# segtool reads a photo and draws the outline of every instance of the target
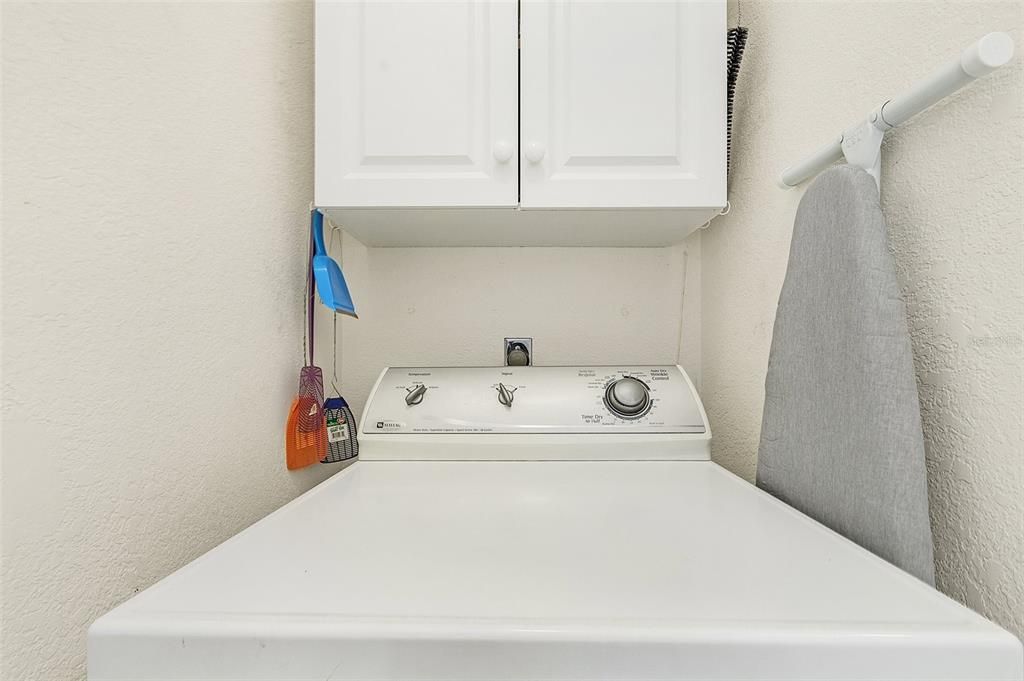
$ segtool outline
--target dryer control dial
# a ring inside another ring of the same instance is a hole
[[[645,414],[651,405],[651,401],[648,387],[638,379],[627,376],[610,382],[605,392],[605,402],[610,411],[623,418],[637,418]]]
[[[503,383],[499,383],[497,387],[498,395],[498,402],[504,406],[511,408],[513,403],[515,388],[511,389]]]
[[[406,404],[410,406],[414,406],[421,403],[427,390],[426,386],[422,384],[417,384],[410,388],[407,388],[407,392],[405,399]]]

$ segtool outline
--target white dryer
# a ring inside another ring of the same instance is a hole
[[[402,681],[763,680],[1021,680],[1024,676],[1021,642],[1010,634],[709,461],[710,433],[702,406],[686,375],[677,367],[390,368],[382,373],[363,412],[360,461],[99,619],[88,634],[88,672],[90,681],[215,680],[233,679]]]

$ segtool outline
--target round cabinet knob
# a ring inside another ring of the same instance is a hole
[[[514,150],[511,144],[504,140],[498,140],[493,147],[493,155],[496,161],[503,164],[509,162],[513,156]]]
[[[608,385],[605,395],[605,402],[609,409],[617,415],[626,418],[636,418],[645,414],[651,405],[649,391],[646,385],[637,379],[630,377],[625,377],[615,381]]]
[[[528,161],[533,164],[539,164],[543,159],[546,152],[544,145],[536,141],[531,141],[526,145],[525,155]]]
[[[424,395],[427,390],[425,385],[420,384],[408,389],[405,399],[406,405],[413,406],[420,404],[423,400]]]
[[[515,389],[510,389],[500,382],[497,388],[498,394],[498,399],[499,403],[506,407],[511,407],[513,402]]]

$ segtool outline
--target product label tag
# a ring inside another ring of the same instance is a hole
[[[335,418],[328,418],[326,423],[327,427],[328,442],[333,443],[348,440],[349,436],[349,431],[348,424],[343,417]]]

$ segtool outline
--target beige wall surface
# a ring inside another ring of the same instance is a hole
[[[1018,46],[1018,57],[1009,67],[946,100],[887,136],[883,149],[882,200],[908,312],[923,416],[939,589],[1022,636],[1024,630],[1024,246],[1024,59],[1020,58],[1022,3],[1014,2],[788,2],[742,0],[742,21],[751,31],[740,79],[735,121],[730,213],[702,235],[703,396],[715,434],[714,459],[750,480],[754,477],[766,369],[776,305],[785,273],[794,214],[803,190],[784,192],[774,184],[780,170],[821,145],[990,30],[1010,31]]]
[[[313,9],[311,2],[28,3],[2,2],[3,88],[3,424],[2,493],[3,679],[51,681],[84,677],[85,627],[105,612],[337,470],[327,466],[290,474],[283,467],[283,425],[300,366],[306,207],[312,195]],[[361,317],[341,323],[343,391],[359,412],[377,374],[386,364],[499,364],[503,335],[533,335],[538,363],[682,362],[699,378],[699,239],[668,249],[367,249],[348,237],[342,255]],[[320,313],[318,362],[330,376],[331,319]]]
[[[311,7],[287,4],[109,3],[3,2],[2,9],[3,79],[3,461],[2,492],[3,665],[0,678],[22,681],[83,678],[85,628],[96,617],[318,482],[331,472],[326,466],[289,475],[282,464],[283,424],[300,368],[304,242],[300,236],[312,187]]]

